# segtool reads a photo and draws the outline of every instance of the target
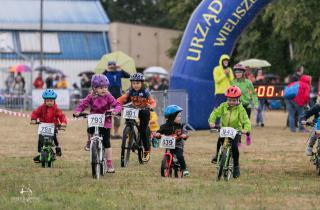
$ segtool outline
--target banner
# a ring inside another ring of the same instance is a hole
[[[214,88],[213,71],[214,67],[218,65],[218,62],[222,54],[226,54],[230,55],[237,40],[242,32],[250,23],[254,18],[271,0],[203,0],[194,12],[191,17],[185,31],[178,51],[174,61],[170,83],[170,89],[187,89],[189,96],[189,122],[195,129],[203,129],[208,128],[208,117],[214,106]]]

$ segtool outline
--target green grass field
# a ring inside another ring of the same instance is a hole
[[[0,209],[167,209],[300,209],[320,209],[320,178],[316,173],[315,168],[304,154],[305,145],[308,134],[292,134],[284,128],[286,116],[283,112],[267,112],[266,128],[253,128],[253,144],[248,147],[244,143],[240,149],[240,156],[241,178],[236,180],[215,182],[215,167],[210,162],[211,156],[215,150],[217,135],[204,131],[192,132],[190,139],[186,143],[185,156],[191,176],[184,179],[164,178],[160,177],[160,164],[163,152],[160,148],[152,151],[152,160],[146,165],[139,165],[137,158],[133,155],[128,168],[120,168],[120,141],[112,141],[116,174],[108,174],[98,181],[91,178],[91,171],[89,163],[89,154],[83,150],[86,139],[86,121],[73,121],[68,124],[67,132],[60,132],[60,141],[63,151],[63,156],[56,161],[53,169],[44,169],[31,161],[36,151],[36,127],[29,125],[28,119],[22,118],[16,118],[0,113],[1,134],[0,145]],[[31,188],[32,193],[20,193],[22,186]]]

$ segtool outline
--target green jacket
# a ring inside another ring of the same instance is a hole
[[[224,54],[224,55],[221,56],[219,61],[219,65],[214,68],[213,74],[215,85],[215,94],[225,94],[226,91],[229,86],[230,88],[230,83],[234,78],[234,76],[231,68],[229,68],[230,73],[227,76],[224,72],[222,61],[226,59],[230,60],[229,56]]]
[[[246,131],[250,132],[251,130],[251,124],[246,112],[242,104],[229,108],[228,103],[224,102],[217,108],[212,111],[208,120],[209,124],[214,124],[217,118],[221,118],[222,127],[231,127],[240,131],[244,128]]]
[[[258,99],[253,85],[251,81],[247,79],[236,79],[231,82],[232,87],[233,86],[235,86],[239,87],[242,93],[241,100],[243,106],[247,106],[251,107],[251,103],[250,103],[252,100],[255,107],[256,108],[258,108]]]

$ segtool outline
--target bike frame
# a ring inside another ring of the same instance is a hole
[[[99,131],[99,127],[97,126],[94,127],[95,129],[94,133],[92,137],[90,137],[90,159],[92,162],[92,146],[94,142],[99,143],[97,144],[98,146],[98,160],[99,162],[97,163],[102,163],[103,160],[104,162],[104,149],[102,143],[102,139],[104,139],[100,136]]]

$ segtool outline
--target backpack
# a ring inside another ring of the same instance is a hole
[[[299,82],[295,82],[290,86],[285,87],[284,92],[284,97],[285,99],[289,99],[289,100],[293,99],[298,95],[299,87]]]

